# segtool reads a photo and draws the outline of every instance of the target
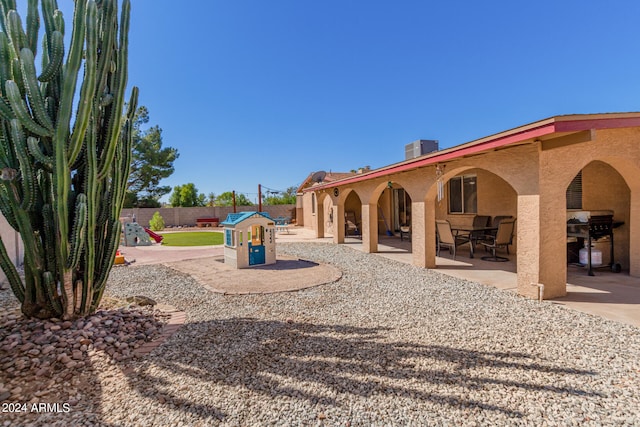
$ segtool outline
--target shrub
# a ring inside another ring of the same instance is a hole
[[[151,231],[160,231],[164,229],[165,225],[164,221],[162,217],[158,211],[156,211],[153,216],[149,223]]]

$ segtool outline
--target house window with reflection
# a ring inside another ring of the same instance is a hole
[[[449,213],[458,213],[462,214],[467,213],[477,213],[477,175],[465,175],[463,176],[457,176],[450,179],[448,184],[449,190]]]

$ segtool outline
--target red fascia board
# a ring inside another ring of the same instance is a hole
[[[636,127],[640,126],[640,117],[628,117],[626,118],[613,118],[607,119],[607,118],[584,120],[561,121],[555,122],[555,126],[556,132],[566,132],[579,131],[591,129],[608,129],[630,127]]]

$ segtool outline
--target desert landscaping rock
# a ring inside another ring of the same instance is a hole
[[[117,425],[128,426],[151,425],[201,426],[218,425],[559,425],[640,425],[640,329],[574,311],[549,303],[537,303],[506,292],[331,244],[289,243],[278,245],[278,253],[333,266],[343,272],[339,281],[294,292],[242,295],[213,294],[186,273],[162,265],[147,265],[113,269],[107,288],[108,296],[121,299],[141,294],[185,313],[186,323],[162,344],[141,358],[127,352],[161,332],[163,319],[148,307],[103,311],[53,332],[50,328],[63,323],[26,320],[13,310],[15,302],[0,291],[0,306],[5,307],[0,330],[0,396],[7,402],[55,402],[71,404],[69,412],[2,414],[8,425]],[[33,377],[39,368],[50,374]],[[83,353],[80,360],[74,359],[74,351]],[[35,348],[41,352],[35,356],[27,352]],[[68,369],[70,361],[83,365]]]

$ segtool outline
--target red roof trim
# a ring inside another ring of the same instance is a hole
[[[608,129],[640,126],[640,117],[630,117],[626,118],[610,118],[583,120],[561,121],[555,123],[556,132],[561,132],[578,131],[590,129]]]

